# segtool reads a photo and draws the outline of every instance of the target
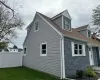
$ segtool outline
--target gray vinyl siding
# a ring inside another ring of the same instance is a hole
[[[76,40],[65,37],[64,38],[64,48],[65,62],[65,73],[66,77],[75,75],[76,74],[76,70],[85,70],[87,66],[88,67],[90,65],[89,61],[88,48],[86,45],[86,43],[81,41]],[[72,56],[72,49],[71,42],[82,44],[85,44],[86,49],[85,47],[86,52],[86,56]]]
[[[79,31],[80,33],[86,37],[88,37],[88,30],[87,29]]]
[[[60,77],[61,75],[61,67],[60,52],[60,35],[50,26],[38,15],[36,15],[35,21],[39,20],[39,31],[35,32],[34,31],[34,24],[33,24],[30,32],[28,36],[27,42],[26,42],[27,44],[23,46],[26,46],[27,47],[26,56],[24,56],[23,61],[23,65],[30,68],[42,71],[48,73],[55,75]],[[40,44],[43,43],[44,43],[47,42],[47,56],[40,56]]]
[[[52,21],[54,22],[60,27],[62,28],[62,16],[60,16],[55,19]]]

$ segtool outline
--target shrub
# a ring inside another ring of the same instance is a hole
[[[81,70],[76,70],[76,74],[78,78],[82,78],[84,76],[84,72]]]
[[[96,77],[97,76],[93,69],[90,67],[88,67],[86,71],[86,76],[91,77]]]

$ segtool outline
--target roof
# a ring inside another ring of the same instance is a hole
[[[87,40],[85,36],[81,35],[79,32],[72,28],[72,31],[68,31],[64,30],[50,19],[50,18],[38,12],[38,13],[44,18],[53,26],[60,32],[64,35],[62,36],[64,36],[76,39],[80,40],[85,41]]]
[[[71,17],[67,9],[65,10],[51,18],[51,20],[52,20],[58,17],[59,16],[63,15],[70,19],[71,19]]]
[[[77,31],[85,29],[90,25],[85,25],[74,29],[73,27],[71,31],[68,31],[63,29],[55,23],[48,17],[38,12],[36,13],[43,17],[43,19],[44,19],[57,30],[63,35],[61,36],[64,36],[75,39],[88,42],[94,46],[100,46],[100,41],[92,39],[93,38],[88,38],[83,35]],[[32,26],[31,25],[31,27],[32,27]],[[27,36],[28,36],[28,35],[27,34]],[[27,37],[26,36],[26,38],[27,38]],[[26,40],[26,39],[25,38],[25,40]]]
[[[95,39],[90,38],[86,38],[88,39],[88,43],[89,43],[93,46],[100,46],[100,41]]]
[[[88,29],[86,28],[90,25],[85,25],[83,26],[82,26],[75,28],[77,31],[82,31],[80,30]]]

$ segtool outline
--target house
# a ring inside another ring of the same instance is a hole
[[[71,17],[67,10],[64,11],[51,18],[48,17],[38,12],[37,11],[33,20],[29,25],[27,28],[27,35],[25,40],[23,44],[24,51],[23,64],[23,65],[27,67],[45,72],[53,75],[58,76],[62,78],[66,78],[69,76],[75,75],[76,74],[76,70],[85,70],[87,67],[92,66],[100,66],[100,45],[100,41],[91,38],[91,34],[90,27],[89,25],[82,26],[77,28],[72,28],[71,23],[72,18]]]
[[[24,50],[20,48],[18,48],[15,44],[13,47],[9,47],[2,49],[0,49],[0,52],[22,52]]]
[[[10,47],[8,48],[9,52],[18,52],[18,48],[15,44],[13,47]]]

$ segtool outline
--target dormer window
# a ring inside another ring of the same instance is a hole
[[[64,23],[63,28],[66,30],[71,30],[71,21],[69,19],[65,18],[64,19]]]
[[[34,24],[34,32],[37,32],[39,29],[39,21],[36,21]]]
[[[88,30],[88,37],[91,37],[91,32],[92,31]]]

